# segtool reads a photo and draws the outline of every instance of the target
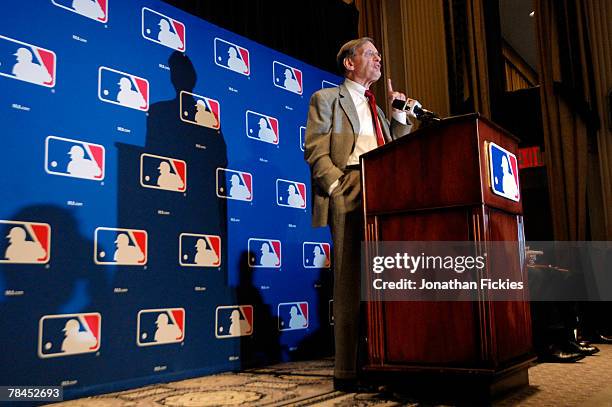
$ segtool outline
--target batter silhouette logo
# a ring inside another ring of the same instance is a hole
[[[279,331],[285,331],[307,329],[309,324],[308,313],[308,302],[290,302],[286,303],[282,303],[278,304],[278,327]]]
[[[180,91],[180,109],[179,114],[182,121],[193,124],[214,129],[220,129],[220,115],[221,111],[219,101],[210,98],[185,91]]]
[[[105,150],[104,146],[79,140],[52,136],[48,136],[45,141],[45,171],[50,174],[78,178],[96,181],[100,181],[104,179],[105,169]]]
[[[148,188],[159,189],[176,192],[185,192],[187,187],[187,165],[185,161],[173,158],[143,153],[140,158],[140,180],[141,186]]]
[[[303,91],[303,79],[302,72],[298,69],[277,61],[273,61],[273,82],[275,86],[297,94],[302,95]]]
[[[303,242],[303,267],[316,269],[325,268],[330,268],[331,264],[331,247],[329,243],[319,242]]]
[[[184,341],[185,337],[185,309],[181,308],[163,308],[161,309],[146,309],[138,311],[137,320],[137,337],[136,342],[139,347],[152,346],[177,343]]]
[[[98,97],[101,101],[142,111],[148,111],[149,105],[149,82],[145,79],[125,72],[102,66],[98,70]]]
[[[49,262],[51,249],[51,228],[49,224],[43,223],[15,221],[16,220],[0,220],[0,263],[31,264],[45,264]]]
[[[249,336],[253,334],[254,326],[254,314],[252,305],[230,305],[226,306],[217,306],[215,314],[215,334],[216,338],[221,339],[245,336]]]
[[[250,57],[248,49],[220,38],[214,38],[214,58],[215,64],[226,69],[239,73],[246,76],[250,76]]]
[[[108,16],[109,0],[50,0],[54,5],[102,23],[108,22]]]
[[[246,134],[249,138],[276,145],[279,145],[279,123],[277,118],[248,110],[246,112]]]
[[[145,230],[99,227],[95,229],[94,244],[94,263],[101,265],[120,265],[143,266],[147,264],[147,252],[148,236]]]
[[[245,201],[253,201],[253,177],[251,173],[228,169],[226,168],[216,168],[216,193],[218,197],[222,198]]]
[[[31,44],[4,36],[0,35],[0,76],[6,77],[50,88],[54,87],[56,82],[56,68],[57,62],[56,55],[53,51]]]
[[[212,235],[185,233],[181,233],[179,237],[179,263],[181,266],[198,267],[219,267],[221,264],[221,240],[220,236]]]
[[[101,329],[102,317],[100,313],[77,313],[73,314],[67,314],[47,315],[42,317],[39,321],[38,350],[38,357],[45,358],[59,357],[96,352],[100,349],[101,343]]]
[[[287,207],[298,209],[302,209],[306,208],[306,185],[303,183],[295,181],[282,179],[276,179],[276,201],[277,205]]]
[[[165,46],[172,49],[183,52],[186,50],[186,32],[185,25],[181,22],[147,7],[142,7],[142,29],[141,33],[144,38],[148,40]]]
[[[518,168],[518,162],[516,156],[507,150],[494,143],[489,142],[489,159],[490,181],[493,193],[516,202],[520,201],[519,175]]]
[[[272,239],[248,238],[248,263],[250,267],[259,268],[280,268],[282,263],[281,241]]]

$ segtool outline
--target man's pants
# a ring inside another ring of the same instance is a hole
[[[356,378],[357,372],[358,350],[360,321],[360,284],[361,262],[361,243],[363,235],[363,217],[361,205],[360,172],[356,170],[347,170],[341,180],[340,184],[332,193],[330,200],[330,221],[334,250],[334,308],[335,356],[335,366],[334,377],[342,379],[351,379]]]

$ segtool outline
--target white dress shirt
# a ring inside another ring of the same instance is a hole
[[[372,118],[372,113],[367,99],[365,95],[366,88],[364,86],[346,78],[344,84],[347,88],[354,104],[358,115],[360,126],[360,130],[357,136],[355,147],[348,159],[347,165],[355,165],[359,164],[359,157],[363,154],[372,150],[378,147],[375,131]],[[402,124],[406,124],[406,112],[400,112],[393,110],[393,118]],[[339,184],[339,180],[336,180],[330,187],[328,192],[330,195]]]

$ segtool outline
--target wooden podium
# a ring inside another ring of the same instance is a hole
[[[513,274],[513,278],[524,281],[525,287],[512,301],[492,301],[486,291],[479,291],[477,301],[418,302],[414,301],[394,302],[368,301],[366,320],[368,359],[363,367],[365,376],[401,383],[405,390],[418,393],[447,391],[472,392],[485,399],[505,391],[528,384],[527,369],[533,360],[530,312],[524,254],[524,239],[521,201],[516,202],[493,193],[490,186],[487,150],[488,143],[492,142],[517,155],[517,138],[476,113],[445,119],[435,126],[424,128],[362,156],[362,183],[366,246],[371,248],[384,241],[470,241],[474,242],[515,241],[517,250],[497,259],[488,259],[487,269],[502,261]],[[367,294],[376,296],[375,289]],[[366,268],[366,275],[373,273]]]

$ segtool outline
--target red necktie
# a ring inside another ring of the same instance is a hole
[[[376,102],[374,94],[369,90],[365,90],[365,95],[368,101],[372,115],[372,119],[374,128],[376,132],[376,137],[378,146],[381,146],[385,144],[385,142],[378,118],[377,111]]]

